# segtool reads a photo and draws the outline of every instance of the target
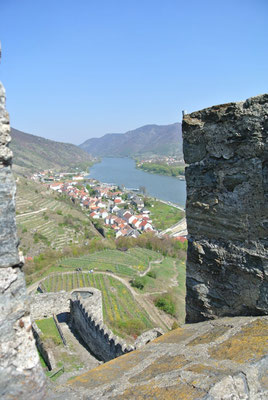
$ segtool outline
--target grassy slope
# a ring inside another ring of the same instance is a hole
[[[58,331],[55,323],[52,317],[50,318],[43,319],[41,320],[37,320],[35,321],[38,327],[42,332],[43,336],[43,339],[51,339],[53,340],[55,344],[60,344],[62,343],[61,338]]]
[[[26,256],[34,256],[45,250],[50,249],[59,250],[73,243],[78,245],[83,243],[90,238],[96,235],[96,231],[91,225],[88,218],[81,208],[74,205],[68,200],[63,201],[63,198],[48,190],[45,186],[22,177],[17,178],[17,189],[16,208],[18,235],[20,239],[20,246]],[[32,213],[43,209],[47,209],[40,212]]]
[[[77,166],[82,167],[91,165],[92,159],[90,155],[78,147],[72,144],[57,142],[22,132],[12,128],[11,132],[12,140],[10,146],[14,154],[13,163],[15,165],[17,172],[20,168],[24,172],[28,170],[33,171],[38,171],[46,169],[59,169]]]
[[[153,261],[159,259],[159,254],[150,250],[138,248],[134,248],[129,250],[126,252],[121,252],[117,250],[105,250],[95,253],[87,255],[77,258],[67,258],[66,260],[62,260],[61,263],[63,266],[72,267],[79,267],[85,269],[92,269],[100,271],[104,271],[108,270],[122,276],[132,276],[138,272],[143,272],[148,266],[149,261]]]
[[[147,209],[151,212],[150,217],[155,227],[160,230],[164,230],[179,222],[184,216],[184,212],[174,207],[172,207],[168,205],[158,201],[149,200],[149,204],[150,205],[146,204],[146,209]]]
[[[43,281],[43,285],[47,291],[55,291],[64,290],[69,291],[75,288],[86,286],[91,286],[96,287],[102,290],[103,300],[104,319],[106,324],[116,333],[122,336],[138,334],[154,325],[150,320],[146,312],[142,310],[126,287],[121,282],[110,276],[104,276],[96,271],[106,270],[113,271],[115,275],[121,276],[128,281],[138,276],[137,264],[143,265],[143,269],[148,266],[149,260],[158,260],[162,257],[158,252],[154,252],[146,249],[134,248],[125,252],[121,252],[117,250],[108,250],[102,251],[77,258],[68,258],[60,261],[61,267],[57,266],[46,272],[58,272],[58,274],[49,276]],[[151,270],[156,272],[156,279],[146,276],[142,278],[145,284],[142,290],[135,289],[141,295],[149,295],[153,300],[156,296],[156,293],[170,291],[176,305],[176,318],[179,323],[184,322],[185,292],[185,263],[169,257],[165,257],[161,263],[151,265]],[[68,274],[64,274],[64,272],[73,272],[77,267],[82,268],[83,272],[75,272]],[[95,273],[83,273],[93,268]],[[119,265],[117,270],[115,265]],[[123,266],[123,271],[119,268]]]
[[[149,163],[143,162],[145,163],[137,163],[135,167],[143,170],[147,172],[163,175],[171,176],[175,177],[184,176],[185,172],[185,167],[183,166],[174,166],[161,163],[157,164],[158,163]]]

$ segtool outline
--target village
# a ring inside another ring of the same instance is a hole
[[[102,183],[87,177],[88,173],[84,172],[77,174],[72,172],[68,173],[61,173],[50,171],[44,171],[35,173],[31,176],[32,180],[41,182],[50,190],[66,196],[75,204],[79,204],[81,207],[98,227],[102,226],[116,238],[122,237],[132,237],[137,238],[142,232],[153,232],[158,233],[158,231],[154,226],[150,217],[150,211],[146,208],[143,196],[139,196],[136,192],[122,188],[112,184]]]

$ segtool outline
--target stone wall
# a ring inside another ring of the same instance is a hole
[[[268,400],[268,317],[263,317],[241,317],[225,318],[193,324],[189,324],[164,334],[142,348],[115,359],[68,381],[66,386],[71,388],[84,399],[135,400],[236,400]]]
[[[31,327],[28,298],[26,294],[24,275],[18,253],[18,241],[15,222],[15,185],[11,169],[12,153],[8,146],[11,139],[10,134],[9,116],[5,109],[5,92],[4,88],[0,82],[0,244],[0,302],[1,306],[0,321],[0,399],[16,398],[25,399],[42,399],[44,395],[45,377],[40,366]]]
[[[40,319],[50,317],[54,314],[58,314],[70,311],[70,302],[71,294],[66,292],[60,292],[56,293],[41,293],[35,294],[30,296],[30,311],[32,320]]]
[[[40,293],[32,294],[30,297],[30,311],[32,320],[40,319],[49,317],[53,317],[53,314],[70,313],[70,301],[71,299],[75,300],[77,298],[77,294],[85,294],[88,307],[91,311],[91,313],[94,317],[96,319],[102,322],[103,321],[102,302],[102,295],[101,291],[95,288],[87,287],[83,287],[85,288],[76,289],[71,292],[67,292],[63,291],[59,292]]]
[[[56,362],[52,352],[48,347],[44,341],[42,339],[42,332],[34,322],[33,321],[32,328],[32,329],[34,337],[36,343],[36,347],[37,347],[45,362],[49,370],[53,370],[56,366]]]
[[[100,359],[104,361],[108,361],[133,350],[135,348],[129,345],[128,345],[112,333],[101,320],[96,319],[93,314],[92,316],[90,304],[79,295],[78,295],[76,300],[71,300],[71,323],[92,352]]]
[[[195,322],[225,316],[268,315],[268,159],[268,94],[248,99],[244,102],[224,104],[206,109],[184,116],[183,125],[184,152],[185,162],[190,165],[186,169],[187,195],[186,213],[189,236],[187,260],[187,289],[186,306],[187,322]]]

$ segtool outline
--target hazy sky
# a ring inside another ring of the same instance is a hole
[[[242,100],[268,91],[268,0],[105,0],[0,0],[0,37],[3,55],[0,67],[0,79],[7,89],[7,106],[10,113],[12,126],[23,131],[53,139],[78,144],[90,137],[100,136],[109,132],[124,132],[149,123],[168,124],[181,120],[181,110],[185,108],[189,112],[220,103]]]

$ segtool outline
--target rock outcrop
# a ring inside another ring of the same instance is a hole
[[[0,244],[0,305],[1,309],[0,316],[0,399],[43,399],[45,378],[41,368],[32,333],[28,300],[26,293],[24,276],[18,252],[18,241],[15,222],[15,183],[13,179],[11,168],[12,153],[9,148],[10,134],[9,116],[5,109],[5,92],[4,88],[0,82]]]
[[[268,137],[268,94],[250,98],[244,102],[224,104],[199,111],[184,116],[183,124],[184,152],[185,162],[190,165],[186,170],[187,194],[186,212],[189,237],[187,260],[187,291],[186,306],[187,322],[194,322],[226,316],[268,315]]]

